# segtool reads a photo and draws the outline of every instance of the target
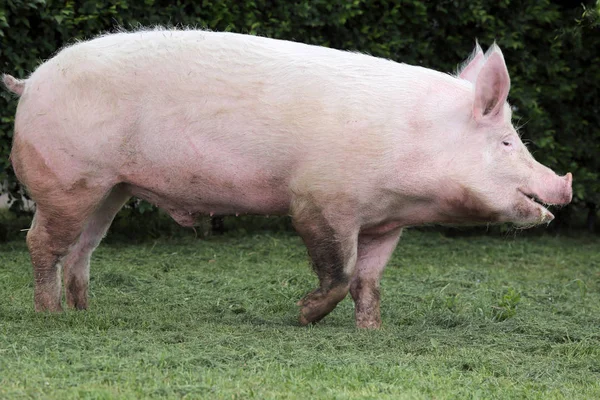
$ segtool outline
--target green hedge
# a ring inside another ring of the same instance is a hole
[[[511,103],[517,107],[516,115],[524,138],[530,141],[536,158],[561,173],[574,172],[574,197],[577,204],[591,207],[600,203],[600,115],[599,111],[600,63],[600,37],[597,4],[583,5],[577,2],[538,0],[442,0],[438,1],[284,0],[164,1],[146,0],[80,1],[6,0],[0,7],[0,69],[22,78],[63,45],[120,27],[129,28],[152,25],[187,26],[255,34],[365,52],[378,56],[452,72],[472,49],[476,38],[486,47],[496,40],[503,50],[512,78]],[[8,180],[8,190],[18,199],[18,187],[8,161],[16,99],[7,92],[1,92],[0,100],[0,181]]]

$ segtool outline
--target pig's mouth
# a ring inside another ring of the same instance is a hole
[[[526,198],[527,203],[533,208],[537,209],[539,212],[540,223],[553,221],[554,215],[546,207],[553,205],[544,201],[534,193],[526,192],[522,190],[519,191],[521,195]]]
[[[546,203],[539,198],[539,197],[534,194],[528,194],[524,192],[521,191],[521,193],[525,196],[532,202],[545,208],[551,204]]]

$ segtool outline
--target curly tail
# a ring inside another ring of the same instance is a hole
[[[24,80],[17,79],[10,75],[6,74],[4,74],[2,79],[5,86],[6,86],[8,90],[20,96],[23,92],[25,88],[25,85],[26,81]]]

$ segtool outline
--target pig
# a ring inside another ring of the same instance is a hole
[[[349,292],[355,304],[355,322],[361,329],[381,326],[379,280],[404,228],[426,224],[481,224],[510,222],[524,227],[550,222],[554,217],[545,205],[565,205],[572,200],[572,174],[561,177],[532,158],[511,123],[511,108],[507,102],[510,80],[501,49],[494,43],[485,54],[478,44],[456,76],[358,53],[242,34],[160,28],[104,35],[63,48],[57,55],[40,65],[25,81],[4,74],[5,87],[20,96],[16,114],[11,160],[16,175],[36,204],[35,215],[26,239],[34,271],[34,302],[36,311],[61,311],[61,276],[64,280],[67,307],[87,309],[90,256],[103,237],[117,212],[132,196],[146,200],[166,211],[179,224],[190,227],[203,215],[260,214],[289,215],[307,250],[320,285],[298,302],[302,326],[322,320]]]

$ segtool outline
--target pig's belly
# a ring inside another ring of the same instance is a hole
[[[123,182],[129,186],[130,193],[159,207],[167,212],[181,225],[192,226],[202,215],[229,215],[258,214],[284,215],[288,213],[291,197],[288,187],[289,178],[284,170],[278,172],[259,167],[241,164],[236,165],[232,168],[226,165],[218,165],[204,168],[188,164],[164,166],[149,165],[132,169],[123,176]]]

